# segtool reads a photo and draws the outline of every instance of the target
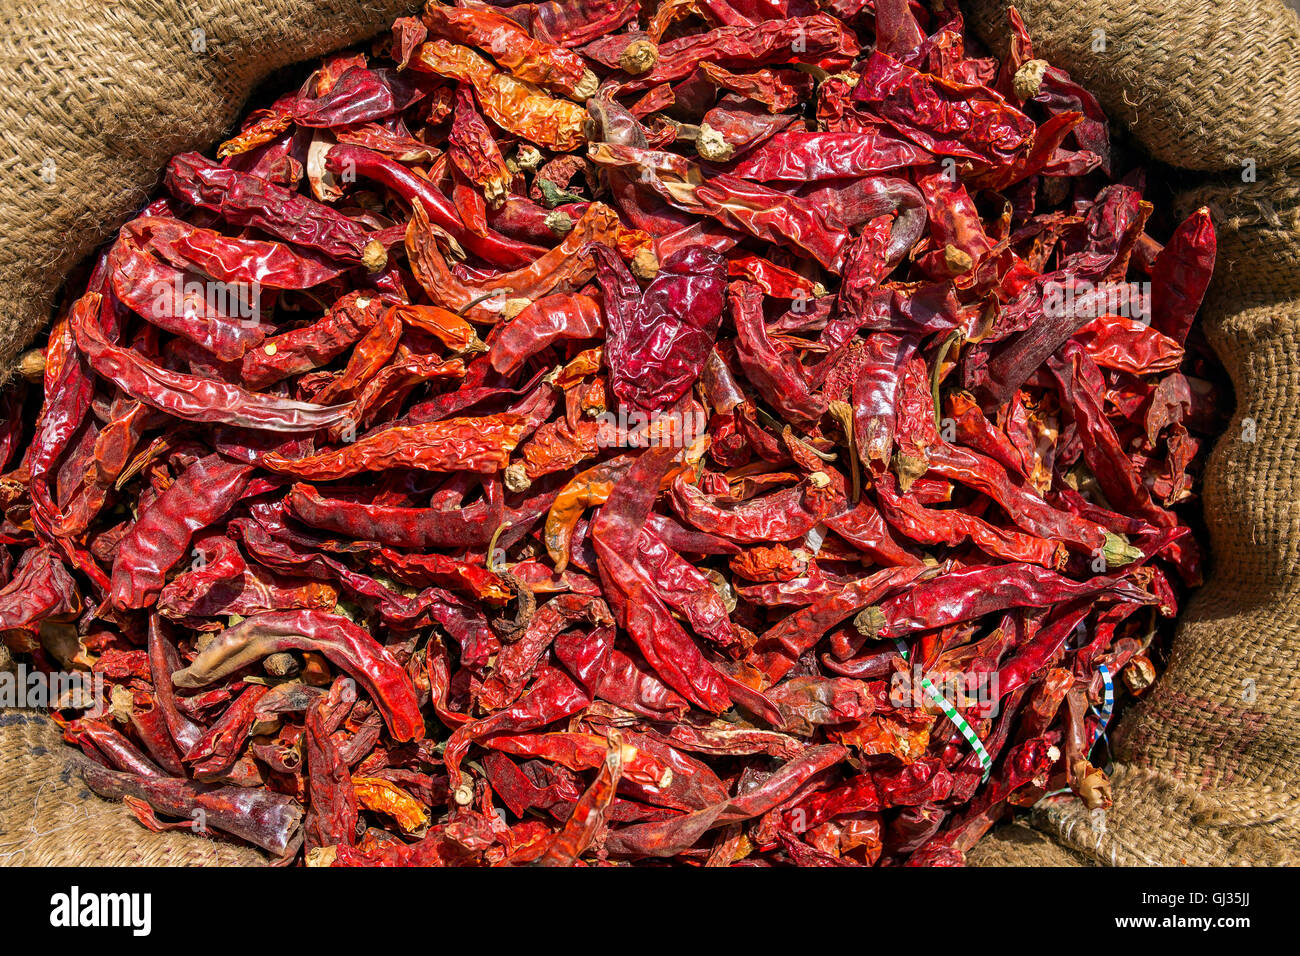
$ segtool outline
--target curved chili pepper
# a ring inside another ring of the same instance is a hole
[[[427,6],[423,14],[423,21],[430,31],[457,43],[482,49],[518,78],[581,100],[595,93],[597,81],[594,73],[587,69],[581,56],[529,35],[526,29],[504,14],[490,9],[460,9],[442,6]]]
[[[256,177],[211,162],[195,153],[175,156],[167,166],[165,185],[178,199],[212,210],[234,225],[249,226],[350,263],[364,264],[374,272],[383,267],[383,244],[356,221],[327,206]]]
[[[811,392],[798,361],[786,350],[779,350],[771,341],[763,323],[762,296],[757,286],[746,282],[732,283],[728,291],[732,319],[737,332],[736,345],[737,362],[746,376],[768,402],[784,415],[802,421],[815,420],[825,411],[825,400]]]
[[[171,817],[191,819],[200,812],[207,825],[246,840],[274,854],[283,855],[293,849],[303,812],[292,797],[267,790],[233,786],[214,786],[168,777],[143,777],[112,770],[89,763],[79,770],[88,787],[99,795],[111,799],[134,797],[142,800],[157,811]]]
[[[1178,227],[1153,264],[1151,276],[1151,321],[1153,328],[1180,344],[1185,340],[1192,321],[1200,305],[1213,272],[1217,249],[1217,242],[1209,210],[1203,207],[1197,210]]]
[[[600,303],[592,297],[580,294],[547,296],[529,304],[508,323],[500,327],[489,343],[489,355],[493,368],[503,374],[515,374],[528,358],[544,350],[558,340],[595,338],[604,331],[604,321]]]
[[[172,372],[147,360],[134,351],[110,345],[89,313],[98,310],[98,295],[90,295],[85,307],[73,307],[73,326],[79,345],[95,370],[134,398],[175,417],[202,422],[222,422],[243,427],[285,432],[308,431],[335,424],[343,419],[347,406],[324,406],[256,393],[219,381]]]
[[[891,638],[975,618],[990,612],[1016,607],[1043,607],[1080,597],[1113,598],[1144,604],[1154,603],[1155,598],[1131,581],[1116,578],[1098,577],[1086,582],[1077,582],[1038,566],[1011,564],[991,567],[971,567],[951,572],[943,578],[921,584],[881,604],[882,624],[876,631],[876,637]]]
[[[244,353],[241,365],[241,377],[245,385],[253,389],[262,389],[283,379],[324,365],[353,345],[375,326],[385,305],[379,298],[360,293],[351,293],[336,302],[318,322],[266,339],[260,346]]]
[[[337,174],[347,170],[388,187],[413,206],[417,204],[433,223],[449,232],[457,241],[464,243],[469,250],[489,262],[504,267],[524,267],[546,252],[544,248],[506,239],[493,233],[481,236],[467,230],[453,204],[431,183],[415,175],[400,164],[364,147],[343,143],[332,146],[326,157],[326,168]]]
[[[282,243],[226,237],[214,230],[198,227],[175,218],[156,216],[147,216],[131,221],[121,228],[123,238],[132,238],[144,248],[157,254],[177,268],[195,270],[216,280],[239,283],[256,283],[266,288],[285,289],[308,289],[340,276],[346,267],[328,261],[320,254],[306,250],[300,251]]]
[[[379,704],[390,733],[398,741],[415,740],[423,736],[424,726],[411,680],[384,648],[365,632],[343,617],[314,610],[261,613],[223,631],[187,666],[171,675],[175,686],[188,688],[204,686],[270,654],[289,649],[316,651],[324,655],[359,681]]]
[[[113,291],[117,298],[143,318],[160,328],[188,339],[224,361],[236,361],[266,337],[267,329],[256,317],[261,308],[253,287],[240,285],[228,294],[205,296],[206,284],[191,279],[183,271],[164,264],[126,241],[118,241],[110,254]]]
[[[548,512],[544,533],[544,542],[557,574],[562,573],[569,564],[572,537],[579,518],[587,508],[604,504],[618,481],[633,461],[628,456],[620,456],[586,469],[569,481],[556,497]]]
[[[583,109],[572,102],[550,98],[531,85],[499,71],[488,61],[469,48],[438,39],[423,44],[411,55],[410,68],[429,72],[471,84],[475,90],[485,113],[496,123],[506,130],[543,147],[563,152],[574,149],[583,142]]]
[[[672,487],[672,500],[674,508],[683,520],[708,533],[723,536],[743,545],[793,540],[804,535],[820,521],[837,510],[834,495],[828,495],[811,479],[797,486],[731,506],[725,507],[687,480],[684,473],[674,480]]]
[[[491,418],[455,418],[418,425],[389,428],[365,437],[339,450],[293,460],[275,453],[264,456],[262,463],[269,470],[315,480],[331,480],[367,471],[376,471],[395,466],[434,471],[470,470],[489,473],[504,469],[528,422],[520,415],[505,413]]]
[[[589,242],[616,243],[619,227],[617,217],[610,208],[593,202],[561,243],[520,269],[485,278],[472,288],[454,275],[433,240],[434,235],[422,208],[416,206],[407,235],[407,249],[416,278],[436,304],[461,312],[475,321],[494,322],[499,320],[504,301],[496,302],[496,312],[481,302],[510,298],[534,301],[552,293],[559,294],[580,289],[595,273],[591,256],[581,253]]]

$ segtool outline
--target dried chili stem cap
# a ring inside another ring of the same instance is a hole
[[[584,70],[582,78],[574,88],[573,98],[581,102],[595,95],[599,88],[599,79],[591,69]]]
[[[276,652],[266,657],[263,661],[263,670],[272,677],[288,677],[298,673],[300,669],[298,661],[290,652]]]
[[[724,162],[729,160],[734,154],[734,147],[725,140],[721,132],[713,128],[706,123],[701,123],[695,145],[697,153],[702,158],[709,161]]]
[[[363,247],[362,263],[368,272],[373,274],[381,271],[386,267],[388,260],[388,254],[382,243],[372,239]]]
[[[503,476],[506,489],[513,493],[521,493],[531,487],[531,480],[527,477],[525,464],[519,462],[511,463],[504,471]]]
[[[652,42],[646,39],[638,39],[631,42],[620,55],[619,62],[620,67],[626,72],[633,75],[641,75],[653,69],[658,60],[658,53],[657,46]]]
[[[1032,99],[1039,91],[1043,77],[1050,64],[1045,60],[1039,59],[1032,59],[1024,63],[1016,72],[1013,79],[1013,91],[1020,100],[1025,101]]]
[[[634,254],[630,266],[630,270],[637,278],[647,281],[656,277],[659,270],[659,260],[654,250],[648,247],[641,247]]]
[[[39,382],[43,378],[46,362],[44,350],[37,348],[33,348],[23,353],[18,362],[18,370],[20,375],[29,382]]]
[[[556,209],[548,213],[544,221],[546,227],[559,237],[566,235],[574,228],[574,222],[571,216],[563,210]]]

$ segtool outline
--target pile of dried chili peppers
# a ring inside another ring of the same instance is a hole
[[[433,4],[366,50],[331,56],[296,90],[255,111],[211,159],[188,153],[170,161],[161,195],[123,228],[58,315],[43,353],[43,405],[7,390],[0,441],[0,625],[7,663],[102,677],[100,698],[50,702],[96,793],[126,800],[142,824],[249,842],[284,860],[322,864],[951,864],[1011,808],[1051,797],[1108,805],[1103,732],[1117,695],[1138,694],[1154,679],[1163,625],[1201,575],[1201,551],[1175,506],[1191,500],[1197,455],[1220,421],[1213,358],[1191,325],[1213,267],[1215,238],[1204,210],[1152,239],[1142,171],[1126,171],[1095,98],[1035,54],[1014,11],[1005,63],[978,53],[952,0],[928,8],[898,0],[550,0],[506,6]]]

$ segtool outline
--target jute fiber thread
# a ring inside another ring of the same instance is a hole
[[[1004,831],[991,834],[969,856],[968,862],[993,865],[1074,865],[1080,858],[1107,865],[1296,864],[1300,859],[1300,166],[1300,61],[1294,56],[1300,17],[1280,4],[1203,2],[1137,6],[1145,14],[1139,22],[1128,5],[1113,19],[1105,8],[1036,3],[1026,21],[1039,51],[1058,50],[1059,63],[1100,93],[1153,153],[1186,169],[1224,169],[1178,197],[1178,215],[1208,206],[1218,235],[1217,271],[1202,311],[1205,330],[1235,386],[1236,414],[1208,460],[1202,494],[1211,552],[1210,575],[1183,612],[1165,675],[1114,731],[1113,808],[1089,813],[1079,800],[1056,798],[1036,806],[1030,821],[1059,844],[1054,850]],[[1116,45],[1113,62],[1104,62],[1074,40],[1085,23],[1104,24]],[[1005,21],[1005,5],[981,4],[976,17],[990,43],[997,44],[994,24]],[[1215,67],[1201,74],[1192,43],[1213,43]],[[1154,84],[1145,96],[1131,97],[1128,84],[1143,71]],[[1151,46],[1158,36],[1178,37],[1176,49]],[[1168,108],[1154,81],[1171,82]],[[1255,182],[1240,161],[1255,158]],[[1046,17],[1060,15],[1056,34]]]
[[[0,0],[0,311],[0,384],[8,375],[14,355],[48,322],[53,298],[65,274],[114,231],[154,190],[165,162],[177,152],[208,147],[225,133],[255,85],[272,70],[362,41],[386,29],[396,17],[417,11],[420,0],[66,0],[54,4],[32,0]],[[247,864],[262,861],[261,853],[181,832],[154,834],[137,824],[125,806],[94,798],[72,771],[71,752],[49,720],[27,712],[0,711],[0,862],[34,864]]]
[[[1237,418],[1211,458],[1204,491],[1214,562],[1209,583],[1186,609],[1167,674],[1116,732],[1115,806],[1099,817],[1072,800],[1045,801],[1025,824],[996,831],[969,854],[971,863],[1036,865],[1294,862],[1297,844],[1296,785],[1300,586],[1300,483],[1294,462],[1300,449],[1300,236],[1296,181],[1281,170],[1300,162],[1297,18],[1276,0],[1115,3],[1035,2],[1020,5],[1040,55],[1072,71],[1156,157],[1189,170],[1235,170],[1252,158],[1261,172],[1258,184],[1205,186],[1186,201],[1211,206],[1219,230],[1221,267],[1205,310],[1211,340],[1224,359],[1237,391]],[[107,7],[89,0],[63,4],[57,22],[30,0],[8,0],[0,21],[0,230],[0,366],[47,320],[52,292],[64,273],[145,199],[168,155],[208,145],[227,127],[255,80],[274,67],[361,39],[415,3],[182,3],[142,0]],[[76,778],[56,730],[33,713],[0,713],[0,860],[34,863],[239,863],[259,855],[180,833],[151,834],[133,822],[124,807],[92,798]],[[968,13],[992,45],[1005,38],[1005,4],[981,0]],[[176,56],[199,21],[210,44],[208,60]],[[55,191],[41,193],[44,155],[55,156]],[[1107,31],[1109,55],[1100,56],[1089,44],[1098,25]],[[1254,442],[1239,440],[1245,419],[1254,420]]]

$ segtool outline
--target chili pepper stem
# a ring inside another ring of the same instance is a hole
[[[963,339],[963,333],[959,330],[955,330],[943,341],[937,353],[931,378],[931,393],[936,427],[942,427],[942,404],[940,398],[940,387],[942,371],[942,366],[950,350]]]
[[[845,402],[836,400],[829,403],[828,410],[841,426],[845,435],[851,474],[851,503],[856,506],[860,502],[861,492],[861,476],[859,458],[854,427],[852,406]]]

